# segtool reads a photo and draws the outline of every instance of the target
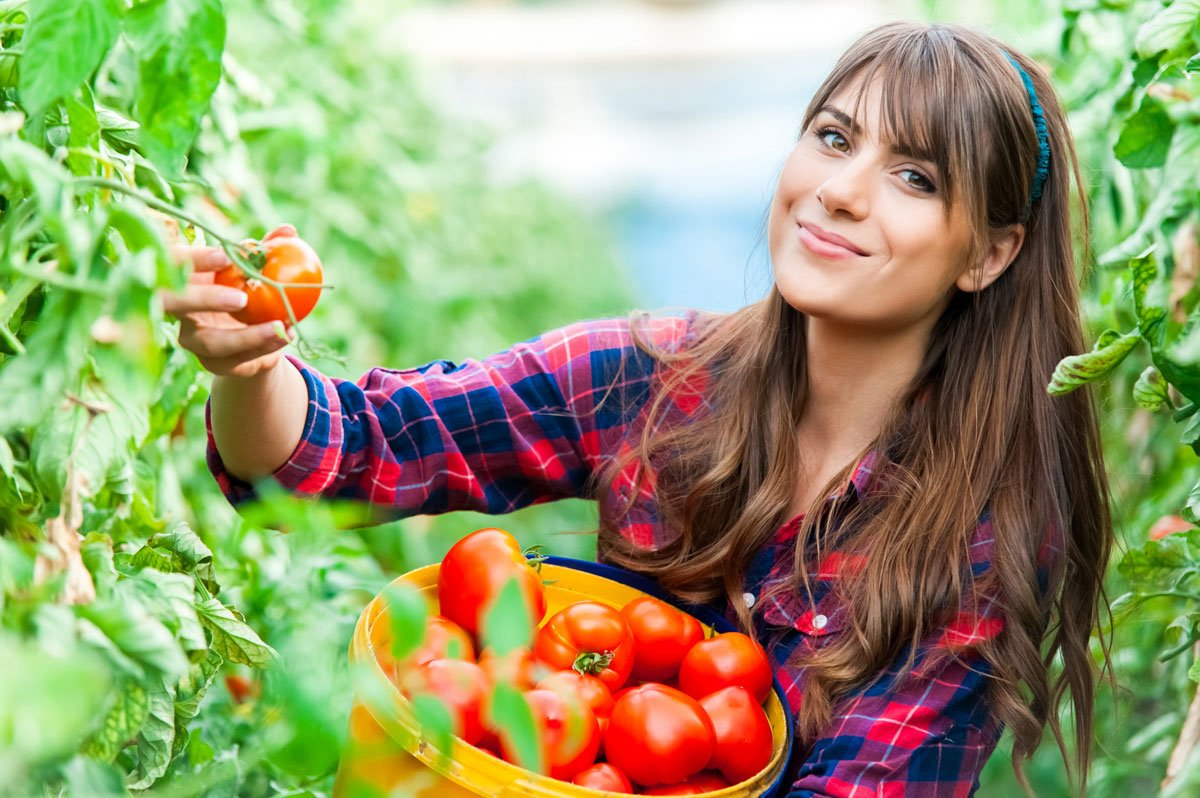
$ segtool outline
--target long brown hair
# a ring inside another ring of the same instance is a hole
[[[1113,536],[1095,403],[1087,390],[1051,398],[1045,388],[1058,360],[1084,350],[1072,233],[1087,241],[1086,203],[1066,118],[1045,75],[1031,60],[982,34],[959,26],[895,23],[866,33],[840,58],[809,104],[802,131],[835,91],[876,82],[881,92],[883,124],[893,139],[935,154],[947,205],[961,202],[973,224],[972,257],[979,257],[992,233],[1022,220],[1034,179],[1038,144],[1028,96],[1008,53],[1030,74],[1048,126],[1051,158],[1048,182],[1026,223],[1024,244],[1013,264],[982,292],[957,292],[935,327],[921,367],[872,447],[875,491],[832,524],[833,506],[819,500],[806,513],[798,535],[791,591],[808,589],[814,552],[851,548],[865,557],[862,572],[839,586],[849,610],[850,629],[806,661],[807,679],[797,729],[810,743],[829,724],[839,699],[870,681],[905,651],[911,653],[957,609],[984,595],[999,603],[1006,621],[1002,632],[978,647],[991,668],[989,701],[995,715],[1013,734],[1013,769],[1027,792],[1024,769],[1048,723],[1081,790],[1086,792],[1097,672],[1088,641],[1107,602],[1103,582]],[[636,344],[659,363],[647,418],[629,453],[596,475],[602,557],[653,577],[679,596],[696,601],[728,600],[749,632],[753,618],[740,599],[749,562],[786,519],[803,461],[794,435],[806,401],[806,320],[773,287],[766,298],[730,314],[700,314],[694,342],[681,352],[661,351],[637,331],[647,314],[632,315]],[[672,533],[671,543],[653,551],[633,547],[617,532],[632,503],[610,501],[618,475],[632,465],[650,478],[661,521]],[[996,541],[990,569],[977,580],[964,567],[971,538],[985,512],[990,513]],[[702,384],[708,410],[685,424],[667,424],[672,399]],[[1068,755],[1057,711],[1068,692],[1074,716],[1075,756]],[[1046,584],[1039,584],[1039,558],[1048,547],[1058,550]],[[1081,227],[1071,229],[1071,176],[1078,188]],[[828,484],[820,496],[834,495],[850,471]],[[1101,637],[1102,658],[1110,673],[1107,642]]]

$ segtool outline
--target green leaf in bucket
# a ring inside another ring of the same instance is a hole
[[[412,704],[422,735],[436,751],[438,764],[444,768],[448,766],[449,753],[453,742],[454,728],[453,718],[449,709],[440,699],[431,694],[417,694],[412,697]]]
[[[398,663],[416,651],[424,642],[428,606],[423,596],[412,586],[400,584],[387,587],[383,592],[391,625],[391,643],[392,655]]]
[[[485,609],[482,627],[483,644],[499,655],[507,654],[516,649],[529,646],[532,632],[529,621],[530,613],[526,599],[516,578],[512,578],[505,585],[490,608]]]
[[[540,773],[544,772],[544,765],[536,727],[531,709],[520,691],[508,684],[496,684],[491,696],[491,714],[492,720],[502,740],[510,750],[514,751],[518,764],[527,769]]]

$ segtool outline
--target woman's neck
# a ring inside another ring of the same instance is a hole
[[[844,465],[878,436],[895,405],[919,369],[926,350],[930,331],[917,327],[890,334],[831,324],[809,317],[807,321],[807,350],[808,392],[798,435],[806,460],[821,470]]]

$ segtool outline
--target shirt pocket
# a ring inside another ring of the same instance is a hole
[[[810,648],[818,648],[837,638],[843,633],[848,622],[848,608],[845,604],[828,585],[820,585],[814,594],[822,597],[810,603],[804,592],[769,597],[763,610],[762,617],[768,627],[780,628],[799,633],[797,643]]]

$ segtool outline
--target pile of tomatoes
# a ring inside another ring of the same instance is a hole
[[[734,632],[707,637],[698,620],[657,599],[643,595],[619,609],[596,601],[578,601],[547,617],[543,580],[508,532],[490,527],[470,534],[452,548],[438,569],[439,614],[428,617],[423,645],[403,661],[382,663],[405,695],[433,694],[449,709],[458,738],[508,761],[518,762],[507,733],[490,722],[488,708],[492,686],[499,683],[519,687],[531,711],[541,747],[545,775],[595,789],[650,795],[692,795],[737,784],[758,774],[772,759],[772,732],[763,704],[772,687],[772,671],[763,649],[749,636]],[[488,648],[479,649],[481,620],[501,589],[515,577],[529,606],[532,645],[498,656]]]

